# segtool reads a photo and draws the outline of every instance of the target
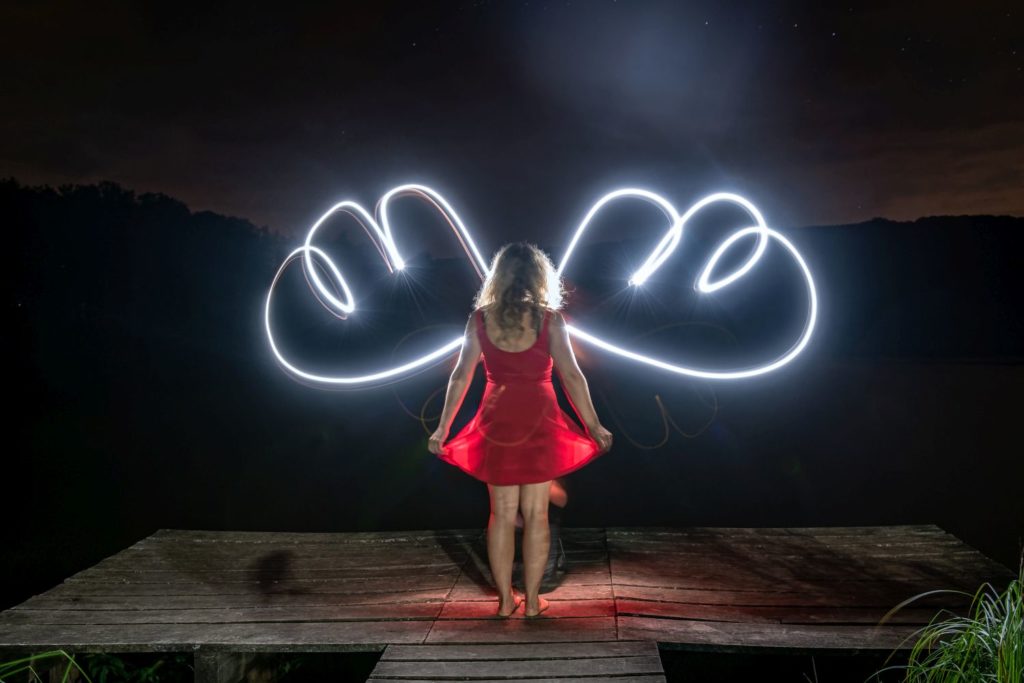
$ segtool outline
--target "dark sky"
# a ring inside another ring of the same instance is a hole
[[[192,210],[209,209],[297,235],[336,200],[355,197],[371,207],[381,192],[401,182],[422,182],[440,189],[472,226],[493,235],[539,240],[576,222],[595,198],[620,185],[650,186],[683,207],[711,191],[733,190],[750,197],[776,226],[854,222],[876,216],[910,220],[923,215],[986,213],[1024,215],[1024,6],[1019,2],[959,3],[722,3],[532,0],[525,2],[367,2],[345,8],[307,10],[292,2],[263,13],[248,4],[214,5],[7,2],[0,11],[0,47],[4,65],[0,174],[31,184],[112,180],[139,192],[160,191],[184,200]]]

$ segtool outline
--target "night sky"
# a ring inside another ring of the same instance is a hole
[[[371,207],[381,192],[402,182],[421,182],[440,189],[493,248],[506,238],[538,239],[572,225],[598,196],[623,184],[659,190],[681,206],[715,190],[733,190],[749,196],[776,226],[851,223],[878,216],[901,220],[940,214],[1024,214],[1024,9],[1019,2],[866,4],[862,3],[712,3],[535,1],[526,2],[370,3],[321,11],[288,4],[264,13],[244,4],[181,8],[178,4],[6,3],[0,13],[0,47],[5,65],[0,138],[0,174],[30,184],[86,183],[109,179],[139,192],[166,192],[196,210],[208,209],[298,236],[332,202],[355,197]]]

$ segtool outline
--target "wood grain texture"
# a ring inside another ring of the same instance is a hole
[[[552,605],[539,619],[524,619],[522,607],[508,620],[496,617],[497,600],[487,560],[485,529],[339,533],[230,532],[163,529],[0,614],[0,651],[18,654],[58,647],[80,651],[184,651],[265,652],[390,651],[391,666],[380,668],[378,678],[470,677],[476,680],[502,680],[527,674],[553,679],[651,680],[663,675],[651,669],[651,645],[716,650],[760,648],[827,651],[884,650],[910,645],[904,638],[938,614],[963,614],[970,598],[946,592],[913,603],[879,626],[879,620],[896,604],[926,590],[964,590],[972,593],[986,580],[1001,589],[1014,574],[934,525],[900,526],[821,528],[563,528],[560,533],[569,568],[543,593]],[[521,657],[534,662],[512,674],[500,665],[471,668],[473,658],[507,661]],[[606,660],[585,674],[560,662]],[[445,663],[434,669],[404,665],[432,657]],[[522,565],[515,564],[512,582],[522,590]]]
[[[656,643],[649,641],[615,641],[611,642],[567,642],[563,643],[537,642],[462,645],[389,645],[371,674],[369,681],[403,680],[438,681],[446,680],[493,681],[535,680],[590,681],[598,680],[665,682],[664,672]]]

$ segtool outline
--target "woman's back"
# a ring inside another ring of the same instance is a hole
[[[475,311],[478,323],[482,319],[485,323],[484,330],[488,338],[495,347],[508,352],[519,352],[529,349],[542,331],[543,323],[550,311],[547,307],[542,307],[538,315],[531,309],[523,313],[520,322],[522,333],[518,336],[505,334],[503,330],[493,318],[493,314],[486,306]],[[540,321],[535,321],[535,315]]]
[[[518,339],[514,349],[499,347],[491,338],[492,331],[496,331],[497,325],[488,320],[487,313],[484,309],[477,309],[477,334],[479,338],[484,366],[487,379],[489,383],[506,384],[520,382],[550,382],[553,363],[549,348],[548,339],[550,312],[546,307],[542,312],[539,329],[530,330],[529,321],[532,316],[529,311],[524,317],[524,327],[527,332]]]

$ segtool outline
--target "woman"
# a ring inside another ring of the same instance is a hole
[[[429,439],[428,450],[487,484],[492,506],[487,529],[487,549],[491,570],[499,596],[498,617],[508,617],[518,608],[523,596],[512,591],[511,580],[517,510],[522,513],[525,598],[525,617],[536,617],[550,605],[538,592],[550,549],[548,510],[551,480],[578,469],[610,449],[613,435],[599,423],[586,380],[578,367],[560,309],[563,297],[562,282],[547,255],[533,244],[522,242],[505,245],[495,255],[488,275],[477,294],[467,325],[459,360],[450,377],[439,426]],[[482,355],[488,382],[477,414],[450,442],[444,443]],[[586,433],[559,407],[550,376],[553,366],[558,372],[574,409],[586,427]]]

